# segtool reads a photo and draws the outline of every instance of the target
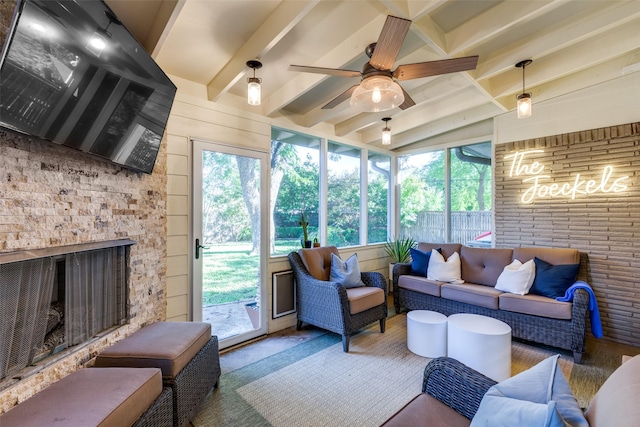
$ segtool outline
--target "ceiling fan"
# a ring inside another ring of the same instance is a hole
[[[400,65],[393,72],[391,69],[401,48],[411,23],[411,20],[388,15],[377,42],[366,47],[365,52],[370,59],[363,67],[362,71],[295,65],[290,65],[288,70],[348,77],[362,77],[360,84],[352,86],[322,107],[322,109],[329,109],[333,108],[349,98],[352,107],[361,111],[374,112],[383,111],[398,107],[403,110],[416,104],[395,80],[401,81],[475,69],[478,61],[478,56],[472,56],[459,58]]]

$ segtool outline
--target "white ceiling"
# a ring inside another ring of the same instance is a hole
[[[153,55],[165,72],[207,86],[209,99],[272,117],[282,116],[302,127],[332,125],[337,136],[354,137],[366,144],[379,145],[383,117],[392,116],[393,150],[417,143],[426,144],[444,134],[457,131],[461,135],[488,131],[487,120],[515,108],[516,95],[522,91],[522,70],[513,66],[518,62],[529,58],[534,60],[526,69],[526,91],[532,92],[535,112],[535,103],[567,94],[640,70],[640,1],[588,0],[517,1],[513,0],[480,1],[440,0],[424,1],[402,0],[356,0],[346,1],[312,0],[106,0],[112,9]],[[351,86],[358,83],[360,79],[287,71],[290,64],[360,70],[367,60],[364,48],[377,40],[387,15],[393,15],[413,20],[393,69],[401,64],[479,55],[477,70],[399,82],[417,104],[406,110],[397,109],[381,113],[358,113],[350,108],[348,100],[328,111],[320,107]],[[255,74],[262,79],[262,106],[252,108],[246,104],[246,78],[253,74],[245,62],[257,58],[264,66]]]

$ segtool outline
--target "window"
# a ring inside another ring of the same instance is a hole
[[[400,236],[410,236],[419,241],[444,242],[454,242],[477,246],[486,246],[491,244],[490,239],[476,240],[479,236],[484,235],[491,231],[492,224],[491,187],[491,142],[456,147],[422,154],[400,157],[399,181],[401,185],[400,218]]]
[[[327,243],[336,247],[352,246],[360,244],[360,224],[361,220],[360,211],[360,150],[349,146],[329,141],[328,146],[327,179],[327,226]]]
[[[316,137],[280,128],[272,127],[270,184],[271,188],[271,227],[271,255],[283,255],[301,247],[302,231],[300,224],[300,216],[303,212],[308,222],[308,238],[322,244],[342,247],[385,242],[388,237],[390,212],[393,208],[390,195],[392,157],[387,155]]]
[[[272,133],[270,168],[270,209],[271,255],[278,255],[286,254],[301,247],[303,238],[300,220],[303,213],[309,224],[308,229],[308,238],[312,240],[318,237],[319,199],[320,177],[320,146],[321,140],[318,138],[273,127]]]
[[[391,160],[390,156],[377,153],[371,151],[368,153],[367,206],[368,223],[367,238],[367,243],[379,243],[387,241],[388,221],[391,204],[389,187],[390,183],[390,172]]]

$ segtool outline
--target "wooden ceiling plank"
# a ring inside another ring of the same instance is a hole
[[[542,31],[492,54],[490,58],[484,57],[478,66],[474,77],[479,80],[488,79],[513,68],[514,64],[525,58],[539,58],[559,50],[564,49],[588,39],[597,37],[617,27],[631,21],[637,21],[640,16],[640,2],[633,2],[622,4],[616,2],[609,4],[606,8],[595,11],[568,25],[564,22],[546,28]]]
[[[447,49],[450,55],[457,55],[463,52],[471,52],[473,46],[478,45],[491,38],[534,18],[547,13],[551,13],[556,8],[566,3],[566,0],[552,0],[554,1],[510,2],[503,2],[468,21],[462,25],[446,34]]]

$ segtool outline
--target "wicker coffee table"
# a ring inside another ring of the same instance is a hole
[[[473,314],[462,313],[449,316],[448,321],[447,349],[449,357],[456,359],[479,372],[498,382],[511,377],[511,327],[505,323],[490,317]]]

